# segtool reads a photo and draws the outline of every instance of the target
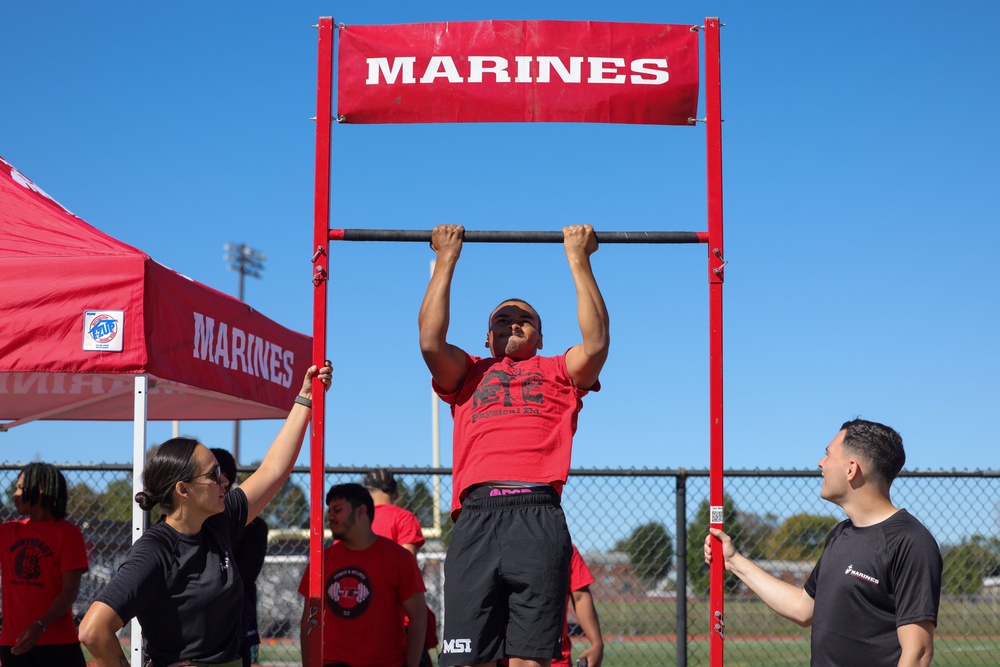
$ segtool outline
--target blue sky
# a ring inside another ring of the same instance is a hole
[[[311,331],[311,252],[317,16],[331,15],[348,25],[494,19],[551,19],[694,24],[717,14],[727,26],[722,30],[726,256],[725,317],[726,468],[812,468],[842,421],[858,415],[893,425],[904,435],[911,469],[997,469],[997,331],[1000,320],[991,259],[1000,242],[995,198],[998,176],[997,3],[988,2],[563,2],[260,2],[60,3],[43,1],[0,4],[0,154],[84,220],[202,283],[235,294],[238,280],[222,259],[223,243],[246,242],[268,257],[263,277],[246,283],[247,302],[284,325]],[[429,229],[439,222],[463,223],[470,229],[551,230],[587,221],[600,230],[705,230],[704,128],[574,124],[334,126],[333,227]],[[575,467],[708,467],[707,265],[704,246],[606,246],[594,256],[595,270],[611,312],[613,340],[601,392],[587,398],[573,460]],[[340,244],[332,247],[329,355],[336,369],[328,414],[327,462],[338,465],[430,465],[430,382],[417,348],[416,315],[433,255],[423,244]],[[546,352],[558,353],[579,341],[572,284],[560,246],[467,246],[455,280],[451,340],[474,353],[481,351],[489,309],[510,295],[529,299],[544,317]],[[131,458],[131,424],[49,422],[25,425],[0,436],[8,461],[125,462]],[[280,424],[243,422],[241,463],[260,458]],[[179,429],[213,446],[230,446],[231,423],[182,422]],[[150,423],[150,443],[170,437],[171,423]],[[444,414],[443,463],[450,463],[449,421]]]

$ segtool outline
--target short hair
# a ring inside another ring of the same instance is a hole
[[[27,465],[20,471],[23,476],[22,489],[22,499],[30,505],[36,505],[50,512],[57,519],[65,519],[68,496],[67,485],[64,475],[54,465],[40,462],[35,462]]]
[[[231,486],[236,483],[237,467],[236,462],[232,454],[227,450],[220,448],[211,448],[210,450],[215,457],[220,467],[222,473],[225,475]]]
[[[398,492],[398,484],[392,473],[382,468],[375,468],[364,476],[362,484],[366,489],[373,490],[377,490],[392,496],[396,496]]]
[[[540,335],[542,332],[542,322],[541,317],[537,309],[533,307],[530,303],[523,299],[517,298],[508,298],[500,302],[495,308],[491,310],[488,321],[488,331],[492,326],[492,318],[496,311],[504,304],[513,302],[523,304],[533,311],[538,321],[538,331]]]
[[[884,424],[856,418],[843,424],[840,429],[845,432],[843,447],[865,458],[871,465],[873,474],[888,485],[892,483],[905,464],[905,453],[902,439],[898,432]]]
[[[173,491],[177,482],[190,480],[195,474],[194,463],[191,456],[200,442],[190,437],[179,437],[167,440],[157,447],[147,461],[143,474],[143,482],[144,490],[136,494],[135,499],[143,511],[149,511],[158,505],[169,513],[173,508]]]
[[[326,504],[328,505],[335,500],[344,500],[350,503],[352,511],[361,506],[366,507],[369,519],[373,519],[375,511],[374,502],[370,493],[364,486],[354,483],[337,484],[330,488],[326,495]]]

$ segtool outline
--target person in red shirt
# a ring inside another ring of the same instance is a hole
[[[569,580],[570,600],[579,624],[591,646],[579,653],[578,660],[586,660],[585,667],[600,667],[603,661],[604,647],[599,619],[590,586],[595,580],[586,562],[579,553],[577,547],[573,544]],[[552,667],[570,667],[572,645],[569,635],[568,617],[564,625],[562,641],[562,656],[552,662]]]
[[[371,494],[376,510],[372,525],[372,529],[375,534],[392,540],[415,555],[425,542],[419,519],[414,513],[395,504],[399,496],[397,483],[392,473],[382,468],[376,468],[366,475],[362,484]],[[436,617],[428,605],[427,612],[427,625],[424,652],[421,662],[422,667],[431,667],[430,649],[437,647],[439,642],[436,630]]]
[[[322,665],[327,666],[376,667],[418,667],[423,651],[427,615],[422,576],[414,556],[387,538],[376,535],[371,528],[375,507],[370,494],[359,484],[339,484],[327,492],[327,517],[335,542],[324,550],[325,594],[323,600],[323,648]],[[309,653],[310,603],[308,599],[310,566],[306,566],[298,591],[306,598],[302,615],[300,640],[304,665],[313,665]],[[404,627],[404,615],[411,619],[409,634]]]
[[[362,483],[371,495],[376,511],[371,523],[374,534],[389,538],[415,555],[425,542],[419,520],[414,513],[395,504],[398,498],[398,485],[392,473],[382,468],[376,468],[367,474]]]
[[[0,663],[5,667],[47,667],[53,665],[83,667],[86,663],[79,643],[77,628],[72,615],[72,606],[77,597],[82,576],[89,568],[84,540],[79,529],[66,520],[67,484],[61,472],[51,464],[36,462],[25,466],[17,480],[12,502],[18,514],[25,518],[0,524],[0,574],[2,578],[2,630],[0,634]]]
[[[590,257],[599,247],[591,225],[563,227],[564,248],[576,291],[578,320],[583,341],[556,357],[542,357],[542,323],[538,312],[523,299],[505,299],[490,314],[486,341],[491,357],[477,358],[448,341],[451,284],[463,244],[464,227],[457,225],[439,225],[433,230],[431,246],[438,257],[418,315],[421,351],[438,395],[451,406],[453,421],[453,529],[445,566],[445,624],[440,665],[487,665],[508,656],[513,667],[547,667],[559,656],[572,546],[559,495],[568,475],[572,443],[584,395],[600,389],[599,376],[610,350],[609,316],[591,266]],[[531,280],[537,267],[527,265],[513,252],[510,259],[480,268],[483,281],[522,284]]]

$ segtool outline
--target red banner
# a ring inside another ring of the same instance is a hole
[[[484,21],[347,27],[339,31],[338,66],[338,114],[346,123],[516,122],[586,122],[687,125],[697,110],[699,75],[699,38],[689,25],[553,21]]]

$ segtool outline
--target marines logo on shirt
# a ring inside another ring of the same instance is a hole
[[[367,609],[371,600],[371,581],[366,572],[359,568],[353,567],[348,567],[336,571],[329,577],[326,588],[327,602],[332,613],[346,619],[352,619],[361,616]]]

